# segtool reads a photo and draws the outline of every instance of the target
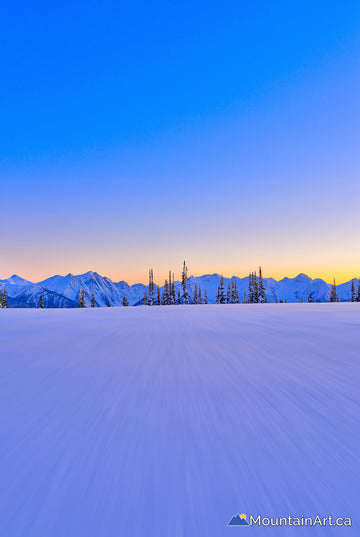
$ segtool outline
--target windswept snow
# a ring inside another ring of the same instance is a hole
[[[0,310],[0,535],[6,537],[217,537],[247,531],[266,536],[360,535],[358,519],[359,463],[359,369],[360,304],[270,304],[262,305],[152,307],[57,310]],[[226,528],[226,524],[236,513],[270,516],[352,516],[352,528],[308,527]]]

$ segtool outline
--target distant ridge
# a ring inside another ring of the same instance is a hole
[[[84,289],[87,303],[89,304],[93,292],[97,306],[121,306],[121,301],[125,295],[131,305],[138,305],[149,288],[141,283],[130,285],[126,281],[115,282],[92,271],[88,271],[84,274],[74,275],[70,273],[65,276],[55,275],[37,283],[30,282],[14,274],[8,279],[0,280],[1,284],[6,284],[9,300],[8,307],[39,307],[40,296],[42,296],[45,307],[58,308],[70,308],[77,307],[80,288]],[[294,278],[284,278],[278,281],[273,278],[264,278],[266,297],[268,302],[282,301],[293,302],[307,302],[309,294],[312,294],[314,302],[328,302],[331,285],[320,279],[312,279],[305,274],[300,274]],[[191,297],[193,295],[195,284],[201,287],[202,292],[207,292],[209,303],[215,303],[216,294],[220,279],[220,274],[206,274],[198,277],[190,276],[188,280],[188,289]],[[232,278],[224,278],[225,290],[231,281],[236,281],[240,302],[248,291],[248,277],[241,278],[234,275]],[[351,280],[336,287],[340,301],[348,301],[350,297]],[[182,288],[180,282],[176,280],[175,285],[176,292]]]

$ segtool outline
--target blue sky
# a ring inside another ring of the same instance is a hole
[[[267,276],[295,275],[300,272],[342,281],[358,274],[360,255],[356,250],[359,227],[360,23],[360,4],[356,2],[235,2],[81,3],[76,1],[53,5],[43,2],[4,4],[0,32],[2,56],[0,79],[1,121],[0,139],[1,237],[4,252],[0,278],[15,272],[37,281],[52,273],[83,272],[92,269],[116,279],[145,280],[149,265],[162,277],[170,267],[176,271],[185,256],[192,273],[209,272],[244,275],[261,263]]]

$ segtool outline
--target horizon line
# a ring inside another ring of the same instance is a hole
[[[61,277],[63,278],[69,275],[76,278],[82,276],[89,274],[95,274],[108,279],[115,283],[126,282],[129,286],[138,285],[143,285],[147,286],[148,282],[139,281],[129,284],[127,280],[123,279],[118,280],[110,278],[109,276],[103,275],[95,270],[90,270],[83,273],[76,274],[69,272],[66,274],[53,274],[41,280],[37,281],[28,280],[28,279],[15,273],[6,278],[1,278],[0,281],[3,282],[14,277],[20,278],[29,282],[29,283],[37,285],[53,277]],[[234,274],[231,276],[225,276],[223,273],[217,272],[212,273],[208,272],[198,275],[190,274],[187,278],[199,278],[205,276],[222,276],[226,279],[230,280],[234,278],[244,279],[248,278],[251,273],[241,276]],[[278,279],[272,276],[262,276],[264,280],[272,279],[279,282],[287,278],[290,279],[295,279],[300,276],[305,276],[311,280],[314,281],[318,279],[323,281],[329,285],[333,284],[320,277],[313,278],[304,272],[300,272],[294,277],[284,276]],[[352,281],[353,280],[359,280],[360,277],[354,277],[336,284],[336,276],[334,278],[336,285],[341,285]],[[181,282],[181,279],[175,279],[174,282]],[[258,275],[258,271],[254,271],[252,272]],[[173,270],[169,272],[173,274]],[[155,279],[153,283],[156,283]]]

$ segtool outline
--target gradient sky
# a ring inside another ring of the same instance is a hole
[[[148,268],[153,266],[156,280],[161,281],[170,267],[178,277],[184,257],[192,274],[213,273],[244,275],[262,265],[265,276],[294,276],[300,272],[340,283],[360,274],[360,3],[323,1],[123,2],[23,2],[3,2],[0,25],[1,70],[0,189],[0,279],[16,273],[36,282],[53,274],[82,273],[92,269],[115,280],[146,281]]]

